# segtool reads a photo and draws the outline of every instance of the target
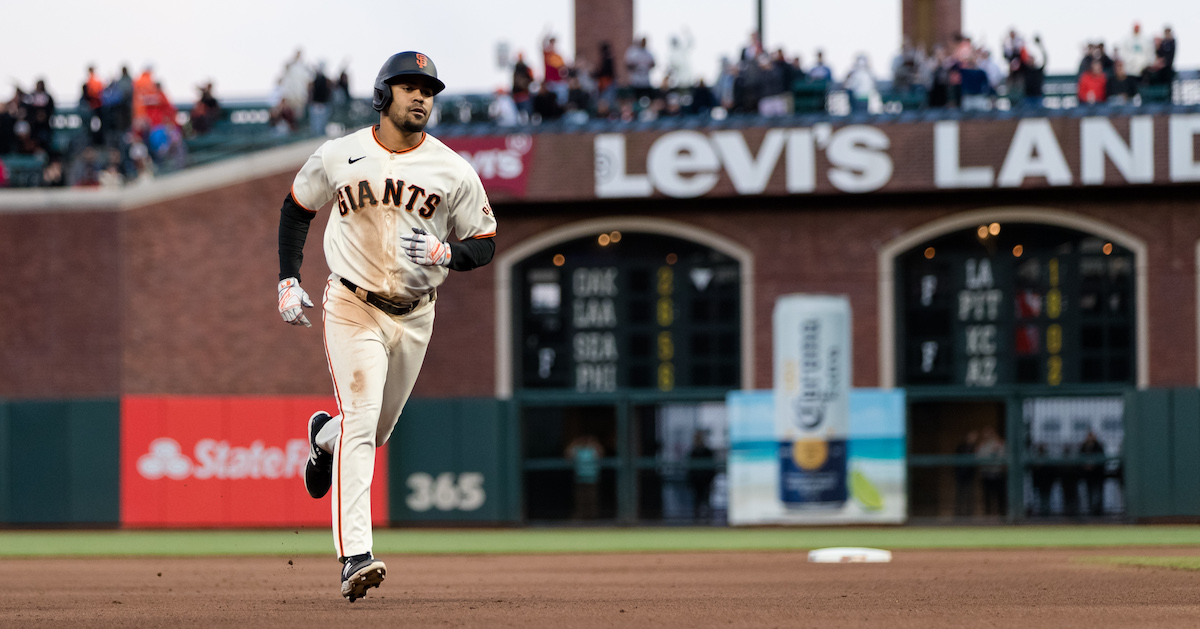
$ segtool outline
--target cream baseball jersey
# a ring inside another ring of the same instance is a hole
[[[439,240],[448,241],[451,231],[460,240],[494,237],[497,225],[480,178],[467,161],[439,140],[426,133],[415,147],[398,152],[386,148],[378,139],[373,126],[323,144],[304,165],[294,180],[291,193],[296,203],[313,213],[333,198],[335,202],[322,242],[330,271],[367,290],[397,302],[415,301],[441,284],[449,273],[443,266],[424,266],[411,262],[400,248],[399,236],[413,233],[413,228],[420,228]]]

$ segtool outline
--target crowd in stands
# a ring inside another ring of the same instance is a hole
[[[515,57],[510,90],[497,91],[489,116],[501,126],[565,119],[644,120],[691,114],[757,114],[767,116],[789,115],[798,111],[825,111],[825,94],[838,84],[848,93],[850,109],[878,111],[885,95],[907,107],[958,108],[965,111],[992,110],[1001,99],[1006,107],[1041,107],[1043,102],[1047,60],[1046,48],[1037,34],[1028,41],[1013,29],[1002,42],[999,56],[962,33],[926,51],[906,41],[890,65],[890,83],[877,78],[865,55],[858,56],[846,75],[837,76],[826,63],[822,50],[817,50],[811,66],[782,49],[766,50],[755,32],[736,57],[722,59],[719,75],[712,85],[694,77],[688,60],[693,43],[689,34],[671,38],[668,62],[657,83],[650,77],[659,64],[643,36],[618,57],[607,42],[600,45],[594,63],[581,54],[572,65],[562,57],[553,34],[543,40],[541,76],[520,52]],[[1175,39],[1170,26],[1151,39],[1135,23],[1132,34],[1120,41],[1110,57],[1102,41],[1091,42],[1080,64],[1077,97],[1080,103],[1140,103],[1143,94],[1154,93],[1159,100],[1169,99],[1169,86],[1174,78]],[[618,84],[615,69],[621,63],[627,80]]]
[[[834,89],[845,90],[850,110],[880,111],[884,97],[910,108],[955,108],[970,112],[1003,107],[1041,107],[1045,96],[1047,53],[1039,35],[1028,39],[1012,29],[1000,44],[998,56],[962,33],[926,51],[905,42],[890,64],[890,81],[879,80],[863,54],[843,76],[833,72],[818,49],[810,65],[781,49],[767,50],[754,32],[737,54],[722,58],[718,75],[711,84],[691,68],[692,36],[686,31],[670,38],[669,53],[662,67],[643,36],[622,52],[603,42],[592,56],[581,53],[573,61],[565,58],[553,33],[543,37],[540,60],[529,60],[519,51],[512,62],[511,85],[496,92],[488,107],[488,117],[502,127],[547,121],[644,120],[690,115],[721,117],[742,114],[784,116],[799,112],[827,112],[827,95]],[[55,142],[55,102],[40,79],[30,92],[17,86],[12,97],[0,105],[0,186],[6,185],[5,159],[33,159],[41,174],[9,185],[32,186],[112,186],[152,179],[158,173],[182,168],[187,161],[187,141],[212,132],[222,116],[211,82],[196,87],[199,96],[185,115],[175,109],[149,66],[135,78],[126,67],[106,82],[89,66],[78,105],[84,131]],[[1081,105],[1139,103],[1149,98],[1167,101],[1175,74],[1176,39],[1170,27],[1150,38],[1136,25],[1111,50],[1100,40],[1089,43],[1080,61],[1075,96]],[[269,128],[278,135],[324,135],[351,121],[353,106],[346,69],[327,74],[325,63],[308,64],[299,50],[285,64],[269,97]]]
[[[29,93],[17,85],[13,97],[0,106],[0,186],[13,185],[24,187],[117,186],[151,180],[156,174],[182,169],[188,160],[187,141],[211,133],[222,118],[222,109],[211,81],[196,86],[197,96],[189,111],[182,115],[168,98],[150,66],[134,77],[126,66],[107,82],[99,76],[95,67],[88,67],[77,108],[83,132],[64,134],[57,141],[52,123],[56,113],[56,105],[41,79]],[[270,95],[269,127],[277,134],[307,133],[325,136],[329,122],[346,121],[351,101],[348,72],[343,68],[337,77],[327,76],[324,63],[307,64],[299,51],[287,62]],[[15,181],[4,161],[41,171]]]
[[[302,51],[298,50],[285,65],[270,96],[270,125],[279,135],[297,132],[304,124],[311,135],[324,135],[329,122],[345,122],[351,102],[348,73],[345,67],[341,69],[336,79],[327,74],[325,62],[321,62],[311,65],[304,61]]]
[[[152,179],[156,171],[182,169],[186,160],[186,146],[179,116],[150,67],[145,68],[135,79],[127,67],[122,67],[119,74],[106,83],[98,76],[95,67],[89,67],[81,91],[78,109],[85,133],[75,135],[64,142],[56,142],[52,122],[56,112],[55,100],[48,94],[43,80],[38,80],[33,91],[27,93],[18,86],[0,114],[0,156],[14,156],[39,163],[42,171],[37,181],[27,181],[22,184],[49,187],[72,186],[115,186]],[[208,84],[202,90],[203,110],[198,118],[201,129],[220,110]]]

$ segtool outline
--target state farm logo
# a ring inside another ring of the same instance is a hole
[[[515,134],[504,137],[504,147],[481,149],[473,151],[458,151],[459,155],[468,161],[482,180],[497,179],[511,180],[519,177],[525,172],[525,158],[532,148],[533,144],[533,138],[526,134]]]
[[[139,457],[136,467],[140,475],[149,480],[157,480],[165,477],[174,480],[182,480],[190,477],[198,479],[268,479],[291,478],[302,475],[309,452],[308,442],[303,439],[290,439],[283,448],[265,446],[262,440],[253,441],[248,447],[231,446],[226,440],[202,439],[196,443],[191,458],[184,454],[178,441],[170,438],[158,438],[149,443],[149,452]]]

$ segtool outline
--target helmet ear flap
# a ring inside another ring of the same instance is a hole
[[[374,89],[373,108],[377,111],[385,111],[391,99],[390,90],[382,90],[377,87]]]

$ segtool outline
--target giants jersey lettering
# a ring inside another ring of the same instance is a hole
[[[437,239],[448,242],[451,231],[460,240],[494,236],[497,225],[482,183],[468,162],[440,141],[426,133],[416,147],[395,153],[379,143],[373,128],[367,128],[325,143],[311,156],[296,177],[291,190],[294,200],[308,211],[315,212],[332,199],[335,203],[324,235],[324,251],[331,271],[363,288],[398,302],[414,301],[443,283],[449,271],[445,267],[416,265],[402,251],[399,236],[413,233],[413,228],[421,228]]]

